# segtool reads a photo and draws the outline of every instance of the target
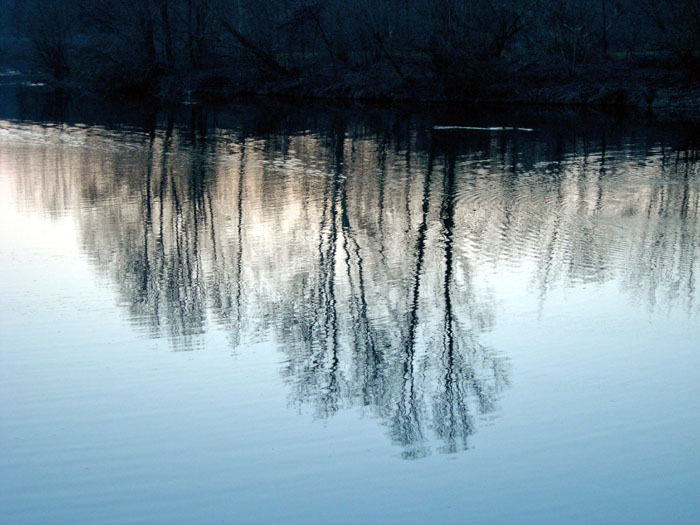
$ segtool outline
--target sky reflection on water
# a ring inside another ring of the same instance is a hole
[[[81,317],[89,317],[82,302],[93,303],[111,321],[92,329],[129,342],[98,358],[115,367],[132,352],[136,371],[172,367],[179,352],[210,353],[193,367],[188,388],[226,387],[229,373],[239,376],[238,424],[275,428],[264,411],[241,409],[259,394],[287,399],[275,408],[298,420],[270,445],[323,470],[335,460],[320,459],[302,445],[304,432],[341,432],[324,446],[337,453],[336,463],[360,462],[351,494],[370,490],[360,481],[387,452],[374,438],[368,451],[347,451],[343,440],[362,439],[347,418],[359,412],[363,432],[371,421],[401,458],[421,460],[432,499],[419,512],[435,511],[441,485],[433,476],[463,477],[427,458],[469,449],[481,432],[506,459],[495,461],[482,440],[473,462],[484,461],[482,476],[490,476],[476,501],[491,500],[500,483],[499,464],[550,465],[533,486],[563,492],[558,517],[578,520],[588,512],[605,521],[635,516],[611,501],[598,514],[576,498],[581,486],[558,477],[557,471],[584,469],[587,447],[603,434],[611,445],[625,441],[640,454],[610,453],[605,459],[619,475],[643,456],[652,470],[629,486],[637,506],[651,490],[673,499],[682,519],[699,516],[697,504],[674,501],[698,488],[698,456],[686,439],[698,432],[697,337],[700,333],[697,276],[700,269],[700,162],[697,148],[681,133],[607,122],[572,129],[555,118],[544,119],[533,133],[431,131],[440,115],[392,112],[294,111],[274,117],[256,107],[213,112],[194,107],[188,115],[157,114],[146,127],[2,121],[0,132],[0,181],[3,187],[3,224],[28,228],[2,236],[3,290],[27,309],[14,314],[9,300],[3,301],[4,327],[17,347],[3,351],[6,364],[36,353],[32,366],[48,376],[55,360],[46,350],[62,344],[48,335],[29,337],[22,324],[52,306],[43,326],[49,335],[56,326],[69,333],[64,350],[89,374],[95,371],[79,350]],[[77,427],[94,423],[96,414],[78,408],[88,390],[36,408],[36,419],[4,405],[3,419],[13,430],[4,432],[3,472],[19,472],[38,451],[16,445],[52,409],[76,411]],[[175,432],[193,416],[216,437],[222,412],[196,416],[207,401],[172,404],[166,399],[161,407]],[[492,514],[508,520],[527,507],[526,522],[554,516],[541,506],[522,506],[523,488],[509,488],[510,504]],[[23,485],[12,483],[14,497],[0,499],[8,516],[36,518],[23,503],[36,480],[28,473]],[[52,252],[54,269],[35,269],[33,279],[50,283],[54,273],[74,285],[55,283],[30,294],[32,273],[21,263]],[[12,368],[3,374],[3,394],[18,399],[37,378]],[[143,455],[155,445],[135,425],[134,441],[122,445],[124,457]],[[661,435],[676,432],[678,441],[661,448],[686,467],[668,466],[668,458],[649,458]],[[678,403],[672,411],[650,404],[645,385],[662,389]],[[183,388],[183,368],[159,374],[157,390]],[[103,413],[114,419],[134,417],[135,406],[125,397]],[[551,446],[531,450],[532,464],[523,458],[529,433]],[[271,477],[302,474],[279,465],[262,469]],[[163,495],[189,491],[156,483],[147,490]],[[401,512],[374,509],[369,516],[405,520]],[[222,457],[203,460],[210,477],[226,485],[211,469]],[[170,352],[146,352],[149,342],[165,343]],[[122,325],[107,314],[114,305],[129,322]],[[39,230],[64,237],[54,248]],[[446,520],[456,519],[461,503],[441,513]],[[236,439],[250,452],[252,436],[243,433]],[[98,388],[121,392],[112,378]],[[489,517],[471,500],[476,519]],[[226,516],[225,506],[215,506],[212,517]],[[88,454],[75,446],[69,460]],[[654,417],[667,428],[655,435]],[[631,482],[625,475],[604,487]],[[191,497],[193,517],[202,500]],[[333,484],[328,472],[316,481]],[[671,516],[660,506],[654,516]],[[390,467],[388,477],[406,469]],[[633,445],[640,432],[649,438]]]

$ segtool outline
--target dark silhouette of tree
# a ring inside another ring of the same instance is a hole
[[[488,88],[493,79],[527,81],[536,70],[540,79],[569,77],[591,63],[605,69],[618,64],[621,71],[636,64],[633,54],[648,59],[669,59],[692,72],[700,52],[700,8],[696,0],[591,0],[542,2],[538,0],[360,0],[356,2],[291,0],[15,0],[13,10],[15,27],[31,44],[43,72],[59,80],[78,79],[106,89],[136,93],[171,94],[193,89],[204,92],[239,85],[262,87],[273,81],[293,85],[342,87],[355,96],[387,95],[389,87],[403,94],[418,93],[418,87],[440,97],[467,96]],[[14,41],[19,48],[26,42],[21,38]]]

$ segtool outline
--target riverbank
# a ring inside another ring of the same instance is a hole
[[[330,71],[319,71],[314,74],[275,76],[258,71],[222,68],[183,74],[162,73],[148,81],[106,85],[83,80],[58,81],[31,70],[25,74],[12,67],[5,67],[4,79],[45,91],[77,92],[100,98],[127,101],[154,100],[161,104],[229,103],[246,96],[262,96],[291,99],[351,101],[369,103],[427,103],[506,104],[597,108],[608,111],[649,112],[664,118],[700,121],[700,77],[687,71],[666,66],[662,63],[640,58],[628,58],[578,66],[573,72],[554,67],[532,67],[516,72],[486,66],[479,71],[454,71],[449,74],[422,73],[409,71],[400,76],[390,68],[380,67],[365,71],[346,71],[337,75]]]
[[[388,71],[349,72],[338,79],[329,74],[285,79],[252,79],[233,82],[220,75],[205,76],[191,78],[183,91],[161,93],[165,98],[191,96],[202,100],[225,99],[243,94],[269,95],[290,97],[348,99],[365,101],[507,103],[546,105],[567,105],[667,112],[700,117],[700,78],[688,72],[641,60],[612,61],[581,66],[572,72],[564,72],[557,68],[535,67],[516,72],[488,68],[478,71],[457,71],[447,75],[425,74],[401,77]]]

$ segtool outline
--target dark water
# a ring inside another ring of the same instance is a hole
[[[4,102],[0,124],[0,521],[5,522],[476,522],[698,522],[700,518],[700,291],[700,159],[695,131],[681,126],[593,114],[505,110],[307,107],[261,101],[216,110],[192,106],[163,111],[79,106],[65,99],[15,98]],[[532,127],[533,132],[433,131],[435,124]]]

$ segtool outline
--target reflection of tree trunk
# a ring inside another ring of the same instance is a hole
[[[338,385],[338,368],[339,358],[338,337],[339,333],[335,284],[337,257],[336,253],[338,238],[338,207],[342,190],[345,184],[343,169],[345,129],[343,124],[336,129],[334,138],[335,158],[335,164],[333,169],[332,196],[330,211],[330,230],[326,260],[327,282],[327,296],[325,304],[326,314],[326,337],[330,336],[330,364],[328,378],[328,387],[327,392],[330,411],[334,413],[337,409]]]
[[[386,263],[384,227],[385,199],[386,173],[386,165],[387,147],[386,140],[382,140],[378,149],[378,165],[379,171],[378,190],[378,221],[379,247],[379,251],[383,264],[387,265]]]
[[[164,231],[165,223],[164,215],[168,176],[169,171],[167,161],[171,143],[174,126],[174,124],[171,112],[168,115],[161,155],[160,182],[158,193],[159,205],[159,215],[158,219],[159,225],[159,229],[157,241],[157,247],[158,251],[157,258],[159,262],[158,267],[158,281],[162,283],[165,277],[164,273],[166,260]],[[155,312],[156,323],[159,327],[161,323],[159,311],[160,309],[160,301],[156,301]]]
[[[405,181],[405,190],[406,210],[405,208],[407,222],[406,231],[410,231],[412,222],[412,217],[410,205],[410,198],[411,182],[412,178],[411,173],[411,156],[412,158],[411,144],[410,129],[407,133],[407,142],[405,156],[405,164],[406,162],[405,170],[406,174]]]
[[[318,248],[319,260],[319,279],[316,309],[317,314],[311,319],[312,325],[317,324],[322,333],[322,345],[314,345],[314,330],[312,329],[310,344],[312,348],[312,353],[309,368],[312,375],[324,374],[325,387],[319,400],[320,406],[328,416],[338,410],[338,399],[340,391],[339,375],[339,332],[336,295],[336,275],[338,232],[338,208],[341,203],[341,197],[345,183],[343,169],[345,127],[341,123],[334,132],[334,161],[332,177],[327,181],[324,189]],[[319,316],[323,320],[318,323]],[[314,346],[319,346],[314,352]]]
[[[415,345],[416,331],[418,323],[418,314],[420,283],[423,270],[425,252],[425,248],[428,226],[428,217],[430,202],[430,188],[433,165],[433,156],[431,151],[429,155],[427,168],[424,180],[421,213],[421,222],[418,228],[415,252],[416,254],[415,266],[412,278],[412,282],[411,297],[409,306],[408,327],[408,333],[406,349],[407,353],[406,358],[412,362]]]
[[[355,352],[358,362],[358,367],[361,371],[364,405],[370,405],[375,397],[374,392],[381,387],[379,376],[381,371],[382,356],[376,346],[374,333],[369,318],[364,276],[363,259],[361,255],[359,243],[355,238],[350,223],[347,201],[347,186],[344,179],[341,184],[341,189],[339,202],[343,237],[343,244],[346,260],[348,281],[350,286],[350,296],[353,306],[351,313],[353,320],[353,331],[355,339]],[[353,255],[357,271],[357,292],[355,289],[352,268]],[[352,253],[349,247],[352,243]]]
[[[408,322],[406,342],[403,346],[404,350],[401,373],[402,382],[395,420],[398,427],[396,431],[403,445],[414,445],[422,440],[422,432],[417,407],[414,366],[419,303],[420,287],[424,264],[430,202],[430,189],[433,165],[432,149],[429,154],[427,167],[424,180],[421,213],[421,222],[418,228],[415,249],[415,265],[411,282],[411,293],[408,308]]]
[[[148,157],[146,169],[144,205],[145,207],[145,216],[143,242],[143,265],[142,293],[145,299],[148,292],[150,277],[149,242],[149,238],[152,232],[152,195],[151,186],[152,182],[153,152],[153,138],[149,143]]]
[[[455,160],[454,155],[451,151],[448,158],[448,163],[443,181],[443,193],[440,217],[444,240],[444,266],[443,289],[444,314],[443,325],[443,361],[444,365],[443,384],[444,405],[442,416],[446,419],[441,428],[447,429],[448,434],[444,436],[447,448],[451,452],[455,450],[455,432],[457,428],[455,411],[456,405],[464,403],[456,376],[455,361],[454,321],[451,292],[451,287],[453,275],[453,252],[455,201],[454,197],[455,187]]]
[[[337,232],[337,199],[337,173],[334,173],[327,196],[327,201],[323,207],[328,209],[327,226],[328,230],[327,234],[322,232],[323,236],[321,248],[321,286],[324,327],[324,342],[330,341],[333,347],[337,342],[337,334],[335,302],[335,275]]]
[[[455,185],[455,159],[451,154],[450,156],[443,183],[443,200],[440,213],[441,224],[443,231],[445,248],[444,263],[445,267],[444,272],[443,295],[445,310],[445,317],[444,332],[446,339],[446,348],[449,354],[452,354],[454,345],[452,322],[453,324],[452,305],[450,290],[453,271],[453,247],[454,225],[455,201],[454,197]]]
[[[600,213],[602,211],[603,193],[603,188],[602,183],[606,173],[606,149],[607,145],[606,136],[606,132],[607,131],[603,130],[601,140],[601,157],[598,180],[597,188],[596,203],[595,207],[596,213]]]
[[[243,210],[243,198],[244,178],[246,166],[246,147],[244,140],[241,147],[240,162],[238,177],[237,200],[237,246],[235,275],[236,291],[236,297],[235,301],[236,307],[235,343],[239,344],[240,340],[241,323],[242,317],[241,313],[242,285],[243,249],[242,234],[243,230],[242,226]]]
[[[325,294],[325,286],[326,254],[324,249],[325,243],[325,237],[328,211],[330,207],[331,189],[331,182],[326,178],[324,186],[321,211],[321,218],[319,226],[318,250],[319,270],[319,281],[317,291],[314,298],[318,304],[316,305],[320,315],[320,310],[324,300]],[[319,321],[318,316],[314,316],[312,320],[314,324]]]
[[[455,211],[455,155],[450,151],[443,181],[443,192],[440,216],[445,245],[445,273],[443,279],[443,300],[445,307],[445,314],[443,320],[443,347],[442,356],[443,370],[441,390],[438,399],[436,428],[439,436],[444,440],[444,452],[457,452],[457,439],[461,438],[463,448],[467,446],[467,437],[471,432],[466,395],[463,385],[465,380],[471,380],[478,394],[480,388],[474,377],[474,370],[456,354],[454,317],[451,288],[453,279]]]
[[[695,258],[693,254],[694,248],[697,245],[695,240],[698,230],[690,225],[695,221],[688,220],[694,215],[697,219],[697,213],[700,202],[700,196],[696,193],[694,201],[693,201],[690,189],[691,179],[691,163],[690,159],[686,158],[683,176],[683,195],[681,203],[680,215],[682,219],[680,231],[680,261],[686,260],[691,261],[688,265],[687,278],[687,305],[688,311],[692,311],[693,307],[693,300],[695,293],[695,275],[693,262]],[[682,270],[677,273],[682,276]]]

